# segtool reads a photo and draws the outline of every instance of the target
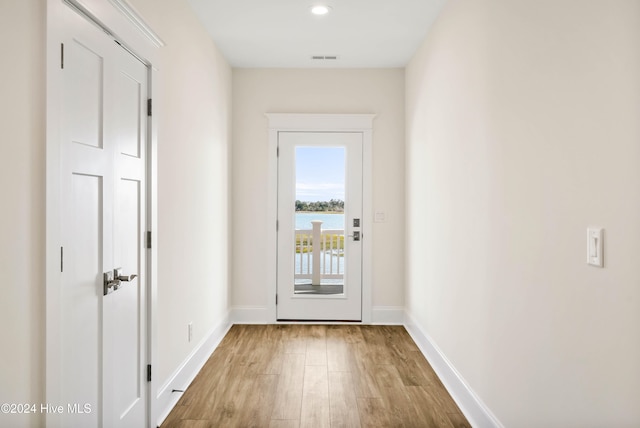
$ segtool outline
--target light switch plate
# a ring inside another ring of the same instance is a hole
[[[374,214],[374,222],[377,223],[385,223],[386,221],[386,213],[382,211],[376,211]]]
[[[587,230],[587,263],[594,266],[599,267],[603,267],[603,229],[590,227]]]

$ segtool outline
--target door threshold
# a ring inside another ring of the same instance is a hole
[[[347,324],[362,323],[362,320],[311,320],[303,319],[305,320],[297,319],[276,319],[276,323],[290,324],[299,323],[304,323],[327,324]]]

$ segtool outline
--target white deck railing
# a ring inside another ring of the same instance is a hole
[[[322,220],[311,221],[313,229],[295,229],[295,280],[311,280],[312,285],[320,285],[322,279],[340,280],[344,278],[344,229],[322,229]]]

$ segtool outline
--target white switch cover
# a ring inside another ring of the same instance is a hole
[[[374,214],[374,222],[377,223],[385,223],[386,221],[386,213],[381,211],[376,211]]]
[[[603,267],[603,230],[599,228],[587,228],[587,264],[599,267]]]

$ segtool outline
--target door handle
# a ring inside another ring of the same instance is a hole
[[[359,231],[354,231],[353,234],[348,235],[348,237],[352,238],[354,242],[355,241],[359,241],[361,240],[361,236]]]
[[[122,268],[116,268],[115,270],[114,268],[114,273],[115,279],[120,281],[129,282],[133,280],[133,279],[137,277],[137,274],[125,275],[122,274]]]
[[[117,268],[112,271],[105,272],[103,275],[103,295],[107,295],[114,291],[118,290],[121,286],[123,282],[129,282],[136,278],[138,274],[126,275],[122,275],[122,268]]]
[[[108,271],[103,274],[103,294],[105,296],[119,288],[121,284],[120,280],[114,278],[114,271]]]

